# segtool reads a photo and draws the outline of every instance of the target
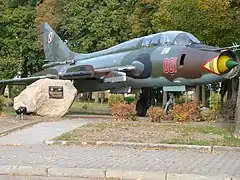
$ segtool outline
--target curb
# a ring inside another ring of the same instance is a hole
[[[71,115],[66,115],[66,117],[71,118],[84,118],[99,119],[99,118],[102,119],[102,118],[105,119],[114,119],[114,117],[110,115],[88,115],[82,114],[84,115],[78,114],[74,115],[76,114],[69,114]]]
[[[141,143],[125,142],[121,142],[101,141],[88,142],[74,141],[60,141],[48,140],[43,142],[48,145],[63,145],[67,146],[74,145],[78,146],[87,145],[96,145],[94,146],[101,145],[114,146],[133,147],[146,148],[165,149],[169,149],[188,150],[203,151],[213,153],[213,152],[222,151],[227,151],[240,152],[240,147],[236,147],[220,146],[206,146],[192,145],[172,144],[161,144],[145,143]]]
[[[20,125],[14,128],[2,131],[1,133],[0,131],[0,137],[5,136],[15,131],[16,131],[29,127],[39,123],[39,121],[33,121],[35,122],[31,122],[23,125]]]
[[[223,175],[221,176],[214,176],[202,175],[190,174],[170,173],[162,171],[155,172],[143,171],[131,171],[127,170],[107,169],[98,169],[76,168],[53,167],[33,166],[20,166],[4,165],[0,165],[0,175],[4,175],[27,176],[38,176],[57,177],[61,177],[84,178],[101,178],[105,179],[112,178],[119,178],[123,180],[125,179],[132,180],[187,180],[185,179],[192,180],[237,180],[237,178]]]
[[[87,115],[81,114],[83,115],[79,114],[68,114],[70,115],[66,115],[65,117],[70,118],[83,118],[98,119],[115,119],[115,117],[111,115]],[[141,120],[147,120],[147,117],[138,117],[140,121]],[[165,121],[168,122],[170,121]]]

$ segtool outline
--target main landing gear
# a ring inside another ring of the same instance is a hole
[[[146,116],[147,112],[147,111],[151,106],[154,100],[153,91],[153,89],[151,88],[142,88],[142,93],[140,94],[140,98],[137,103],[136,106],[137,115],[142,117]]]

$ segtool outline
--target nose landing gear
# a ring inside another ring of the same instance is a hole
[[[140,94],[140,98],[137,103],[136,106],[137,115],[142,117],[146,116],[147,112],[147,111],[151,106],[153,104],[154,98],[153,93],[153,89],[151,88],[142,88],[142,93]]]

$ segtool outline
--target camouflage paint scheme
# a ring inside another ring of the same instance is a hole
[[[131,40],[101,51],[85,54],[81,54],[73,52],[68,48],[54,31],[47,23],[42,23],[41,27],[44,51],[47,63],[43,66],[44,70],[33,75],[27,78],[4,80],[0,81],[0,84],[29,84],[41,78],[54,78],[74,80],[74,84],[79,92],[88,92],[118,89],[124,87],[130,87],[133,89],[138,89],[146,87],[152,88],[152,87],[175,86],[183,85],[188,86],[194,86],[200,84],[208,84],[239,76],[239,60],[233,48],[238,48],[239,45],[227,48],[219,48],[205,45],[192,35],[186,32],[178,31],[167,31]],[[205,64],[215,57],[219,58],[225,54],[230,60],[236,62],[224,73],[220,74],[216,74],[213,69],[208,69],[204,68]],[[118,82],[103,82],[109,77],[115,76],[122,77],[122,80]],[[126,73],[126,82],[123,78],[121,73]]]

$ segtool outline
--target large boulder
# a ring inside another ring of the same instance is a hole
[[[77,94],[77,90],[73,85],[73,83],[69,80],[41,79],[29,85],[26,89],[25,89],[16,97],[14,99],[14,109],[16,110],[20,107],[26,107],[27,111],[27,113],[34,113],[41,116],[52,117],[61,117],[65,115],[69,110]],[[51,95],[55,95],[54,97],[50,96],[49,92],[51,92]],[[60,92],[55,92],[56,89],[60,90],[58,91]],[[61,91],[62,93],[63,96],[61,96]],[[62,87],[62,92],[61,90]]]

